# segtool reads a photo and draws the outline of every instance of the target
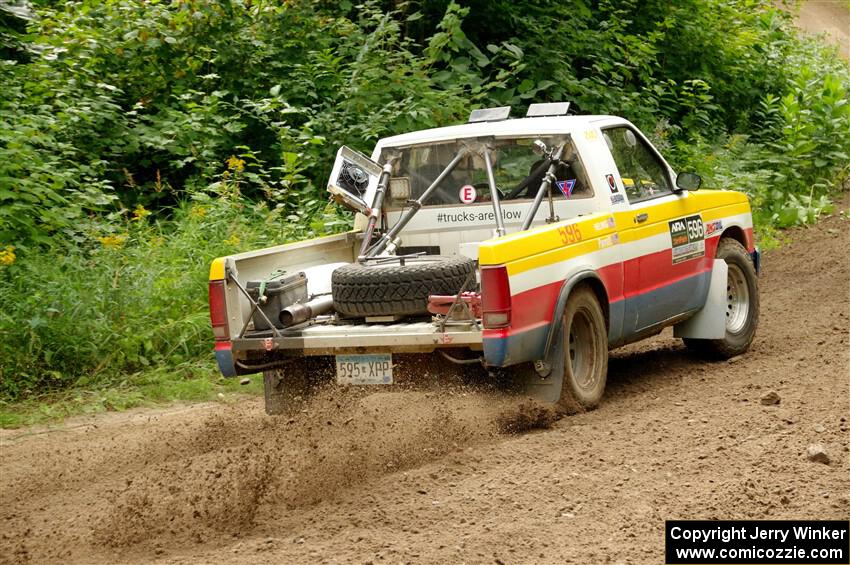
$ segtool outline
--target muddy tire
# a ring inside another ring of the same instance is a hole
[[[595,294],[589,287],[579,286],[571,294],[565,307],[561,337],[564,341],[563,345],[564,357],[564,375],[559,404],[568,413],[582,412],[596,408],[602,399],[606,383],[608,363],[608,344],[606,324],[603,312]]]
[[[474,278],[475,261],[466,257],[423,256],[412,258],[400,259],[346,265],[335,270],[332,275],[332,292],[335,311],[348,317],[358,317],[388,315],[410,315],[427,314],[428,295],[441,295],[456,294],[470,275]],[[473,278],[470,286],[475,285]]]
[[[265,410],[268,415],[287,415],[299,412],[316,387],[331,370],[331,363],[329,358],[319,357],[307,357],[289,363],[277,368],[263,370]]]
[[[714,340],[684,338],[687,347],[705,356],[722,359],[726,359],[742,354],[748,350],[753,340],[758,323],[759,309],[758,279],[752,259],[743,246],[736,240],[729,238],[720,239],[715,258],[724,260],[728,265],[726,315],[726,331],[725,338]]]

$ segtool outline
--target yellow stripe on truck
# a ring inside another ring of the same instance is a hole
[[[210,268],[209,280],[223,280],[225,277],[225,258],[217,258],[212,261]]]
[[[508,274],[513,275],[533,269],[569,260],[569,259],[590,253],[599,249],[598,241],[596,236],[591,239],[586,240],[564,247],[560,247],[531,256],[511,262],[507,264]],[[601,233],[597,236],[605,235]]]
[[[703,221],[711,221],[725,217],[743,214],[751,214],[751,209],[748,202],[740,204],[733,204],[706,210],[702,212]]]
[[[593,251],[599,247],[595,240],[616,231],[605,223],[613,217],[620,234],[620,243],[626,243],[665,233],[669,230],[666,222],[650,224],[640,229],[628,229],[634,226],[634,215],[645,212],[651,217],[671,217],[701,212],[704,222],[732,215],[750,213],[750,208],[746,195],[734,192],[705,190],[698,193],[690,193],[687,199],[639,207],[625,212],[601,213],[585,216],[572,220],[544,226],[482,242],[479,248],[479,265],[497,265],[508,264],[509,274],[515,274],[539,267],[555,263]]]
[[[484,265],[499,265],[522,259],[531,259],[535,256],[555,250],[563,250],[564,247],[597,239],[614,231],[613,226],[609,227],[607,221],[612,215],[608,213],[598,213],[571,220],[548,225],[482,242],[479,248],[479,264]],[[604,226],[597,229],[596,224]],[[575,254],[574,250],[569,252],[570,255]]]

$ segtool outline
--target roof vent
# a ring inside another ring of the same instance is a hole
[[[570,103],[568,102],[558,102],[554,103],[539,103],[530,105],[526,114],[526,117],[536,117],[559,116],[567,115],[569,109]]]
[[[489,122],[505,120],[509,118],[511,107],[509,106],[505,106],[503,107],[488,108],[473,110],[470,115],[467,123]]]

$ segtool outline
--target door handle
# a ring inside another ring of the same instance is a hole
[[[645,222],[648,218],[648,214],[646,213],[642,213],[637,215],[634,217],[634,222],[637,223],[641,223]]]

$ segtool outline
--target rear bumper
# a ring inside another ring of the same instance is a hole
[[[484,355],[488,366],[505,367],[528,361],[540,359],[544,357],[546,339],[551,326],[547,323],[522,332],[510,333],[504,330],[488,331],[483,343],[484,347]]]
[[[433,322],[407,323],[334,325],[315,325],[295,330],[282,330],[279,336],[250,337],[232,340],[232,350],[237,353],[244,351],[277,352],[287,356],[324,355],[377,352],[394,352],[403,353],[430,352],[437,349],[457,347],[482,349],[482,331],[471,325],[448,326],[441,332]]]

